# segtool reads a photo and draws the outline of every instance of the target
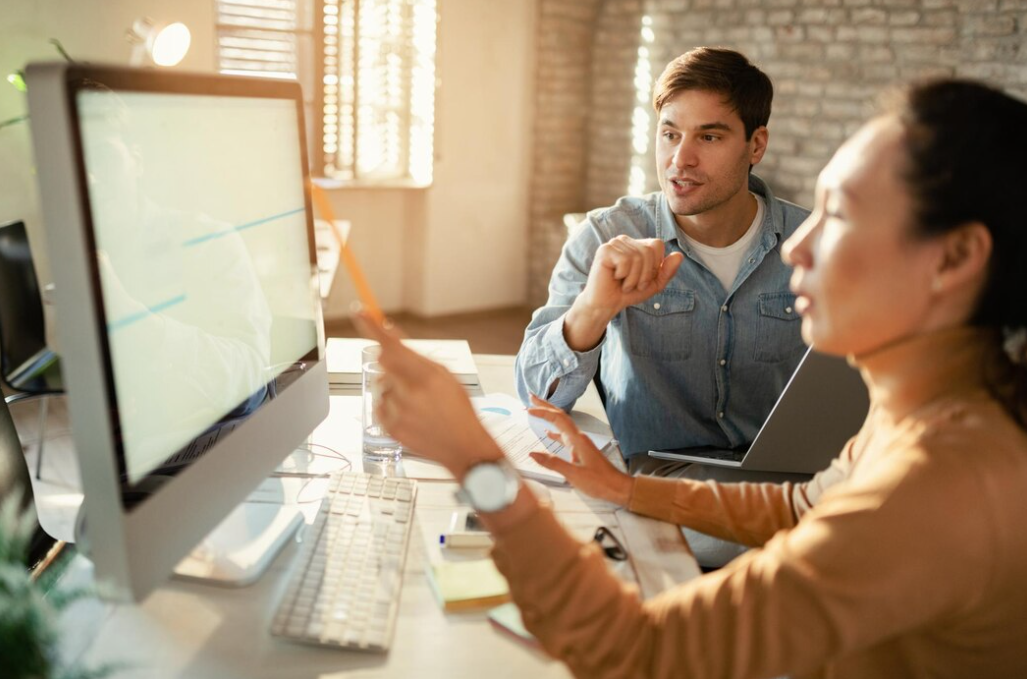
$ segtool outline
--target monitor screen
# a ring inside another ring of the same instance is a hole
[[[245,498],[328,414],[328,392],[300,86],[293,82],[74,63],[38,63],[25,69],[47,247],[55,284],[55,328],[84,495],[84,521],[79,523],[80,549],[92,558],[97,579],[109,584],[108,596],[138,600],[158,585],[216,525],[232,524],[231,541],[260,571],[297,521],[295,506],[246,505]],[[203,564],[237,564],[231,552],[223,562],[213,556]]]
[[[102,304],[103,325],[113,391],[107,395],[116,426],[125,496],[152,472],[171,473],[194,461],[285,384],[278,378],[316,355],[317,335],[310,288],[311,256],[307,233],[297,105],[290,99],[118,90],[99,83],[79,90],[75,101]]]

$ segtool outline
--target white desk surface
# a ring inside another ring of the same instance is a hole
[[[538,652],[512,640],[488,624],[484,612],[444,614],[429,589],[423,566],[423,536],[415,523],[410,543],[393,648],[386,654],[372,654],[299,645],[271,637],[267,628],[298,550],[295,542],[285,548],[257,584],[235,590],[171,580],[138,605],[115,606],[93,602],[77,606],[65,620],[65,654],[81,657],[88,666],[112,660],[129,664],[116,677],[212,679],[370,677],[568,677],[567,669]],[[615,517],[612,505],[589,500],[569,488],[550,488],[550,497],[560,517],[574,532],[594,530],[596,524],[620,520],[643,592],[648,596],[700,573],[676,527],[638,517],[620,509]],[[331,446],[356,462],[354,468],[360,470],[358,403],[354,395],[332,395],[330,417],[314,432],[313,441]],[[512,392],[512,356],[476,356],[484,392]],[[416,512],[441,512],[453,505],[451,481],[423,480],[419,484]],[[574,419],[590,431],[607,432],[604,411],[593,388],[578,403]],[[429,463],[405,461],[407,476],[439,479],[439,469]],[[307,504],[308,520],[316,509],[316,502]]]

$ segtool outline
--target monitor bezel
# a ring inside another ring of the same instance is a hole
[[[243,96],[287,96],[297,103],[303,178],[309,182],[300,87],[294,83],[205,74],[170,73],[113,66],[60,63],[30,63],[26,69],[32,134],[41,199],[45,241],[52,267],[57,341],[65,379],[72,434],[82,479],[84,520],[78,546],[90,556],[106,597],[138,601],[165,580],[177,563],[281,462],[328,415],[328,385],[320,304],[314,304],[318,360],[277,398],[268,402],[216,447],[217,453],[204,455],[128,513],[122,504],[114,433],[106,399],[98,398],[94,390],[111,388],[109,363],[105,359],[101,306],[92,245],[89,207],[83,179],[78,127],[72,106],[76,83],[85,78],[142,89],[209,94],[236,93]],[[317,271],[309,183],[304,188],[307,239],[311,257],[311,287],[316,302]]]
[[[74,63],[66,70],[65,83],[69,111],[73,121],[80,119],[78,94],[84,91],[138,92],[266,99],[293,101],[298,121],[298,138],[304,186],[309,186],[309,169],[304,124],[304,108],[298,84],[294,82],[248,78],[236,76],[216,77],[200,74],[182,75],[174,72],[115,68],[97,68]],[[133,482],[130,472],[121,434],[120,412],[109,342],[106,328],[108,319],[102,303],[96,307],[98,329],[106,382],[104,392],[108,402],[108,425],[114,434],[116,456],[121,483],[121,500],[126,510],[131,511],[147,500],[155,481],[165,477],[169,470],[158,465]],[[85,208],[83,215],[87,247],[93,252],[97,252],[96,231],[88,187],[85,181],[86,169],[80,125],[73,125],[72,132],[74,160],[80,198]],[[309,191],[304,190],[304,204],[308,233],[308,265],[316,269],[316,245],[313,241],[313,224]],[[98,260],[94,258],[87,261],[90,272],[89,284],[95,299],[103,300]],[[297,361],[308,362],[318,360],[317,346]],[[183,448],[169,452],[165,460],[174,459],[188,448],[188,444]]]

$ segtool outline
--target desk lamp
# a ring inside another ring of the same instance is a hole
[[[126,32],[126,40],[134,45],[130,59],[130,65],[135,66],[154,65],[168,67],[176,65],[183,59],[189,48],[191,41],[190,30],[181,22],[167,23],[157,22],[150,18],[145,17],[135,21],[131,29]]]

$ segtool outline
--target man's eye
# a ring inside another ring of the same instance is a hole
[[[708,135],[703,135],[703,140],[709,142],[715,141],[719,139],[719,137],[715,135],[706,134]]]

